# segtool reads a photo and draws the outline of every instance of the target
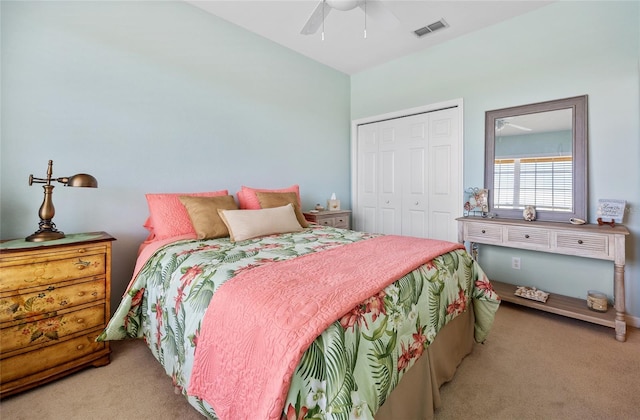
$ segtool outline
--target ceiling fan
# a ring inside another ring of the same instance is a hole
[[[352,10],[358,7],[363,10],[365,14],[365,18],[370,17],[384,26],[389,28],[395,26],[398,22],[397,18],[381,1],[373,0],[321,0],[318,4],[301,30],[301,34],[307,35],[314,34],[323,26],[324,20],[333,9],[340,11],[347,11]],[[365,38],[366,36],[366,19],[365,21]]]
[[[530,128],[511,123],[507,118],[502,118],[504,119],[497,119],[496,122],[496,131],[502,131],[505,127],[509,126],[523,131],[531,131],[532,129]]]

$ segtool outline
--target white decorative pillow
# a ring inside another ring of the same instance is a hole
[[[219,214],[229,231],[231,241],[242,241],[247,239],[279,233],[284,233],[300,231],[303,229],[298,221],[292,203],[285,206],[255,210],[228,210],[218,209]]]

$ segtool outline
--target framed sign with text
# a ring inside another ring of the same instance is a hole
[[[622,223],[625,209],[626,207],[626,200],[608,199],[599,199],[597,213],[597,217],[602,219],[605,222],[613,221],[616,223]]]

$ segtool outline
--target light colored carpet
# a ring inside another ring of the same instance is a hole
[[[499,310],[494,327],[485,344],[476,344],[472,354],[463,361],[454,379],[442,387],[442,407],[436,412],[436,420],[497,419],[640,419],[640,331],[629,327],[627,343],[616,342],[612,329],[503,303]],[[181,396],[174,394],[171,380],[141,341],[112,342],[112,362],[109,366],[87,369],[57,381],[0,401],[0,416],[3,420],[114,419],[204,419]]]

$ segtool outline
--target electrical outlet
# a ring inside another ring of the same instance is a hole
[[[512,257],[512,269],[520,270],[521,266],[521,259],[518,257]]]

